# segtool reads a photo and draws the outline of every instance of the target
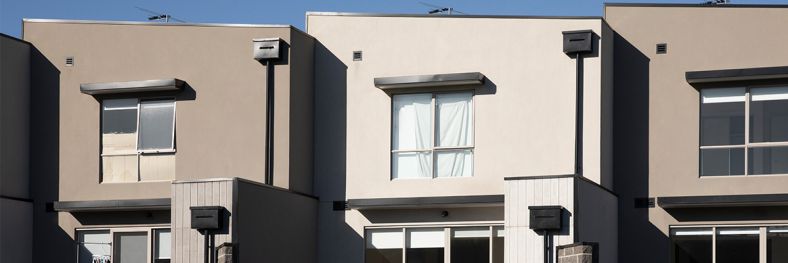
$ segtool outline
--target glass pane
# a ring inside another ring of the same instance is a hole
[[[788,262],[788,227],[769,227],[767,235],[767,263],[771,263]]]
[[[139,149],[143,150],[160,149],[173,149],[174,113],[174,100],[157,100],[155,101],[143,101],[140,105],[140,122]]]
[[[135,133],[137,128],[137,99],[109,99],[102,102],[103,109],[102,114],[102,133],[106,134],[129,133]]]
[[[115,233],[114,244],[114,263],[142,263],[147,262],[147,253],[148,239],[147,232],[122,232],[120,233]]]
[[[671,238],[674,262],[675,263],[712,263],[712,232],[711,228],[693,228],[691,229],[681,229],[671,230]]]
[[[155,230],[155,245],[156,251],[155,249],[154,257],[157,261],[155,262],[169,262],[167,261],[160,261],[160,259],[171,259],[171,231],[168,229],[161,229],[159,230]]]
[[[788,174],[788,151],[788,147],[768,147],[764,148],[748,148],[749,153],[748,174]]]
[[[473,173],[473,152],[469,149],[464,150],[446,150],[436,151],[437,164],[436,171],[436,177],[470,177]]]
[[[405,95],[395,95],[393,98],[393,113],[392,122],[393,150],[399,150],[428,149],[432,146],[431,137],[432,114],[431,107],[432,94],[407,94]]]
[[[716,263],[759,263],[759,228],[718,228],[716,242]]]
[[[723,89],[704,89],[702,92],[701,117],[701,146],[720,145],[738,145],[744,143],[744,119],[745,105],[744,98],[745,92],[744,88],[727,88]]]
[[[490,250],[490,230],[487,226],[480,228],[458,228],[452,230],[451,245],[451,263],[470,263],[489,262]]]
[[[492,254],[492,263],[504,263],[504,237],[505,231],[503,226],[497,226],[493,227]]]
[[[402,229],[384,229],[380,230],[367,230],[367,234],[365,256],[365,263],[402,263],[403,251],[403,234]]]
[[[788,87],[772,87],[768,88],[751,88],[750,118],[750,142],[771,142],[788,141]]]
[[[472,93],[468,92],[464,93],[436,94],[436,126],[438,146],[471,146],[473,143],[473,127],[472,118],[473,114],[472,103]]]
[[[444,240],[445,240],[443,228],[429,228],[427,229],[420,229],[408,230],[408,236],[406,254],[406,262],[433,263],[440,263],[444,262]]]
[[[401,152],[401,153],[392,153],[392,176],[394,179],[403,178],[432,178],[432,154],[429,152]]]
[[[701,175],[704,176],[738,175],[744,175],[744,148],[733,148],[729,149],[700,149],[701,159]]]
[[[111,248],[111,240],[109,231],[79,231],[78,234],[79,249],[78,256],[79,258],[78,263],[86,263],[101,262],[103,261],[108,263],[110,262]]]

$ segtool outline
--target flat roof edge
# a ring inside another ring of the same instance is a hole
[[[788,8],[788,4],[718,4],[706,4],[700,3],[696,4],[684,3],[614,3],[606,2],[603,7],[696,7],[719,8]]]
[[[95,24],[118,25],[145,25],[168,26],[191,26],[214,27],[236,27],[259,28],[291,28],[301,31],[292,25],[276,24],[244,24],[222,23],[165,23],[159,22],[137,21],[106,20],[80,20],[58,19],[23,18],[22,21],[26,23],[56,23],[79,24]]]
[[[427,18],[491,18],[514,19],[597,19],[602,20],[603,16],[548,16],[526,15],[441,15],[419,14],[388,13],[365,13],[343,12],[332,12],[308,11],[305,16],[344,16],[367,17],[404,17]]]

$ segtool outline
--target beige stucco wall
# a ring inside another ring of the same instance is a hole
[[[362,262],[364,228],[372,226],[402,226],[432,224],[450,226],[470,224],[504,224],[504,207],[411,209],[407,210],[333,211],[331,201],[361,198],[376,198],[487,195],[505,194],[503,177],[572,174],[574,169],[575,60],[562,52],[562,31],[590,29],[602,38],[595,46],[605,43],[602,19],[492,18],[338,15],[316,13],[307,15],[307,32],[319,40],[315,50],[316,72],[316,119],[316,192],[321,198],[319,209],[319,257],[322,262]],[[390,180],[391,96],[372,85],[375,77],[452,73],[481,71],[487,78],[486,86],[477,88],[473,100],[475,128],[474,175],[468,178]],[[603,93],[603,86],[611,87],[610,78],[601,75],[602,59],[609,50],[603,47],[593,56],[585,58],[584,83],[584,148],[585,176],[612,188],[610,165],[602,163],[603,149],[612,142],[602,140],[603,119],[601,106],[608,93]],[[363,51],[363,61],[352,61],[352,51]],[[450,213],[445,219],[439,216],[443,209]]]
[[[591,29],[600,36],[602,25],[601,19],[531,19],[338,16],[314,14],[308,16],[308,32],[319,40],[346,68],[346,134],[347,198],[502,194],[503,189],[502,178],[510,176],[573,174],[575,61],[562,52],[562,31]],[[379,77],[465,72],[483,72],[495,89],[495,94],[477,94],[474,98],[475,134],[474,177],[468,178],[415,180],[390,180],[390,136],[391,97],[373,85],[373,78]],[[599,56],[585,58],[585,172],[587,177],[600,182],[600,142],[601,60]],[[341,85],[341,81],[323,81],[316,79],[316,90],[332,85]],[[352,51],[363,50],[364,61],[352,61]],[[316,68],[323,67],[332,62],[317,59]]]
[[[43,57],[39,64],[50,73],[49,81],[38,81],[37,89],[55,94],[57,99],[45,106],[54,105],[56,109],[40,114],[39,121],[57,129],[57,138],[49,138],[57,145],[41,145],[37,154],[44,156],[56,151],[55,168],[42,170],[40,186],[50,189],[41,194],[47,196],[43,202],[159,198],[170,198],[170,181],[123,183],[100,183],[100,100],[79,92],[80,84],[88,83],[177,78],[187,82],[186,90],[176,95],[176,125],[175,181],[222,177],[238,177],[261,182],[264,176],[265,144],[265,66],[252,59],[252,39],[279,37],[289,46],[288,62],[275,65],[275,148],[274,185],[310,194],[312,187],[311,125],[312,121],[312,38],[289,26],[245,25],[213,25],[26,20],[24,24],[24,38],[35,46]],[[41,231],[38,246],[46,246],[73,237],[75,227],[88,226],[69,213],[57,213],[58,228],[47,228]],[[169,222],[168,213],[163,218],[136,221],[142,224]],[[66,56],[74,56],[74,67],[65,67]],[[104,224],[94,220],[90,226],[113,225],[109,219]],[[36,260],[47,261],[46,254]],[[297,146],[299,151],[288,150]],[[63,255],[52,253],[54,258]]]
[[[665,239],[670,225],[695,224],[721,224],[787,222],[783,220],[751,220],[747,218],[787,218],[765,210],[730,210],[729,214],[718,211],[697,210],[693,220],[682,222],[659,207],[648,209],[632,209],[633,198],[643,197],[758,194],[785,193],[788,180],[786,175],[758,176],[699,177],[699,92],[687,83],[684,72],[690,71],[779,66],[788,65],[788,51],[784,47],[788,30],[784,25],[788,22],[788,7],[747,7],[725,6],[721,7],[619,6],[606,6],[605,19],[619,35],[616,40],[616,92],[626,93],[627,97],[616,97],[617,120],[616,146],[617,157],[616,162],[616,191],[621,195],[622,231],[630,234],[620,236],[622,262],[631,261],[638,252],[650,249],[664,251],[642,262],[665,262],[668,253]],[[655,54],[656,43],[667,43],[667,54]],[[640,222],[647,216],[649,222]]]

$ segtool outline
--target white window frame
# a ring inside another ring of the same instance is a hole
[[[156,249],[155,231],[165,229],[172,231],[171,227],[167,225],[161,225],[163,226],[139,227],[117,227],[87,228],[79,228],[75,229],[75,238],[79,237],[80,232],[87,231],[108,231],[110,239],[110,257],[114,263],[115,259],[115,246],[114,248],[115,233],[128,233],[147,232],[147,263],[153,263],[155,254],[154,250]],[[77,248],[76,246],[77,254],[76,261],[79,262],[79,253],[81,244],[77,241]]]
[[[369,226],[364,228],[363,236],[364,240],[362,247],[362,251],[366,251],[367,248],[368,230],[396,230],[398,229],[402,231],[402,247],[400,248],[402,251],[402,263],[406,263],[407,257],[408,231],[416,229],[430,229],[443,228],[444,234],[444,262],[451,262],[451,244],[452,230],[456,229],[480,227],[487,227],[489,230],[488,240],[489,244],[489,262],[492,262],[493,258],[493,238],[496,237],[496,229],[504,229],[503,223],[489,223],[487,224],[473,224],[451,225],[404,225],[395,226],[391,225],[383,226]],[[366,262],[366,253],[363,253],[363,257],[362,262]]]
[[[670,258],[670,262],[673,263],[675,253],[674,248],[672,230],[685,229],[704,228],[711,229],[712,247],[712,263],[716,263],[717,247],[717,232],[718,228],[756,228],[759,232],[758,236],[759,242],[759,263],[767,263],[767,249],[768,227],[788,227],[788,225],[782,224],[762,224],[754,225],[740,224],[738,225],[679,225],[669,226],[669,234],[668,238],[670,241]]]
[[[782,147],[788,146],[788,141],[778,142],[750,142],[750,116],[751,94],[751,88],[788,87],[785,85],[771,85],[767,86],[742,86],[721,88],[719,89],[734,88],[745,88],[744,101],[744,144],[726,145],[719,145],[705,146],[701,145],[703,133],[701,119],[699,118],[699,129],[698,143],[699,147],[698,156],[698,169],[699,177],[704,178],[723,178],[730,177],[753,176],[776,176],[780,175],[784,176],[788,174],[749,174],[749,148],[759,148]],[[702,175],[702,159],[701,152],[706,149],[743,149],[744,153],[744,170],[743,174],[722,175]],[[703,99],[702,90],[699,97],[700,101],[699,116],[702,116]]]
[[[437,167],[437,152],[457,150],[470,150],[472,154],[471,170],[471,177],[474,177],[475,161],[475,138],[476,134],[475,127],[475,98],[476,94],[474,90],[459,90],[455,91],[428,92],[406,93],[399,93],[392,95],[391,100],[390,113],[390,154],[389,158],[390,168],[390,180],[418,180],[431,179],[462,178],[468,177],[437,177],[436,173]],[[431,100],[430,107],[431,111],[430,142],[430,148],[420,149],[404,149],[394,150],[394,132],[395,122],[394,115],[395,111],[394,106],[394,97],[400,95],[411,95],[414,94],[431,94]],[[472,110],[470,114],[471,120],[471,127],[472,131],[471,142],[470,146],[455,146],[445,147],[436,146],[438,133],[436,128],[437,110],[436,96],[442,94],[461,94],[468,93],[472,96],[470,100]],[[431,162],[430,177],[413,177],[395,178],[394,175],[393,159],[395,154],[400,153],[423,153],[429,151],[431,158]]]

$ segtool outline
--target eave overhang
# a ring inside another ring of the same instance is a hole
[[[94,83],[80,84],[80,91],[85,94],[94,95],[121,94],[128,93],[153,92],[178,91],[183,90],[185,82],[175,78],[171,78],[169,79],[148,80],[117,82]]]

